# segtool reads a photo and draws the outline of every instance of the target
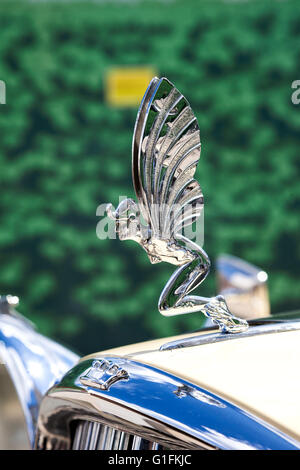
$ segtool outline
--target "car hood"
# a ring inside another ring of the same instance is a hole
[[[280,322],[268,322],[256,325],[252,325],[246,333],[234,335],[224,335],[213,330],[197,332],[193,334],[161,339],[112,349],[100,352],[92,356],[115,355],[129,358],[176,375],[220,396],[261,418],[299,440],[300,436],[300,379],[299,368],[300,346],[300,322],[291,320]]]

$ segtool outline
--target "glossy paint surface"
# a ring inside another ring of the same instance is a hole
[[[175,338],[169,338],[138,344],[101,352],[96,354],[103,355],[119,355],[149,365],[184,379],[222,397],[237,406],[275,426],[283,432],[300,441],[300,404],[299,400],[300,390],[300,375],[294,372],[299,368],[298,359],[300,355],[300,321],[287,321],[271,322],[250,326],[248,332],[237,335],[223,335],[213,330],[204,331]]]
[[[90,401],[89,396],[93,396],[93,402],[98,404],[100,409],[103,400],[123,405],[183,432],[220,449],[300,449],[300,443],[264,421],[230,402],[184,379],[151,366],[128,359],[114,356],[101,356],[126,370],[129,376],[128,380],[115,383],[108,391],[102,391],[96,388],[83,386],[80,381],[80,377],[88,373],[93,363],[92,359],[82,361],[65,376],[58,386],[49,391],[49,395],[43,401],[40,419],[43,423],[52,421],[47,414],[47,402],[52,400],[51,409],[52,416],[55,416],[55,399],[57,399],[57,408],[61,407],[62,400],[69,400],[69,407],[78,406],[78,394],[81,395],[81,401],[85,401],[81,393],[86,393],[86,404]],[[87,413],[83,408],[82,413]]]

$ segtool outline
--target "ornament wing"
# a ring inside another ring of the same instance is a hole
[[[134,187],[142,216],[151,229],[152,236],[166,239],[173,238],[186,226],[192,223],[200,215],[203,205],[203,195],[199,184],[194,178],[195,171],[200,157],[200,132],[196,118],[188,102],[167,78],[154,78],[150,83],[142,101],[138,114],[134,132],[132,152],[132,171]]]

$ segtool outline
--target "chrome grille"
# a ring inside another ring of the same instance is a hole
[[[84,421],[77,421],[75,431],[72,447],[73,450],[162,450],[165,448],[156,442],[152,442],[141,437],[118,430],[114,428],[98,422]]]

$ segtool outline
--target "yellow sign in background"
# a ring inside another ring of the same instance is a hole
[[[106,81],[105,92],[106,100],[111,106],[118,107],[134,107],[139,105],[150,81],[156,74],[155,68],[151,66],[131,67],[114,67],[108,70],[106,76]]]

